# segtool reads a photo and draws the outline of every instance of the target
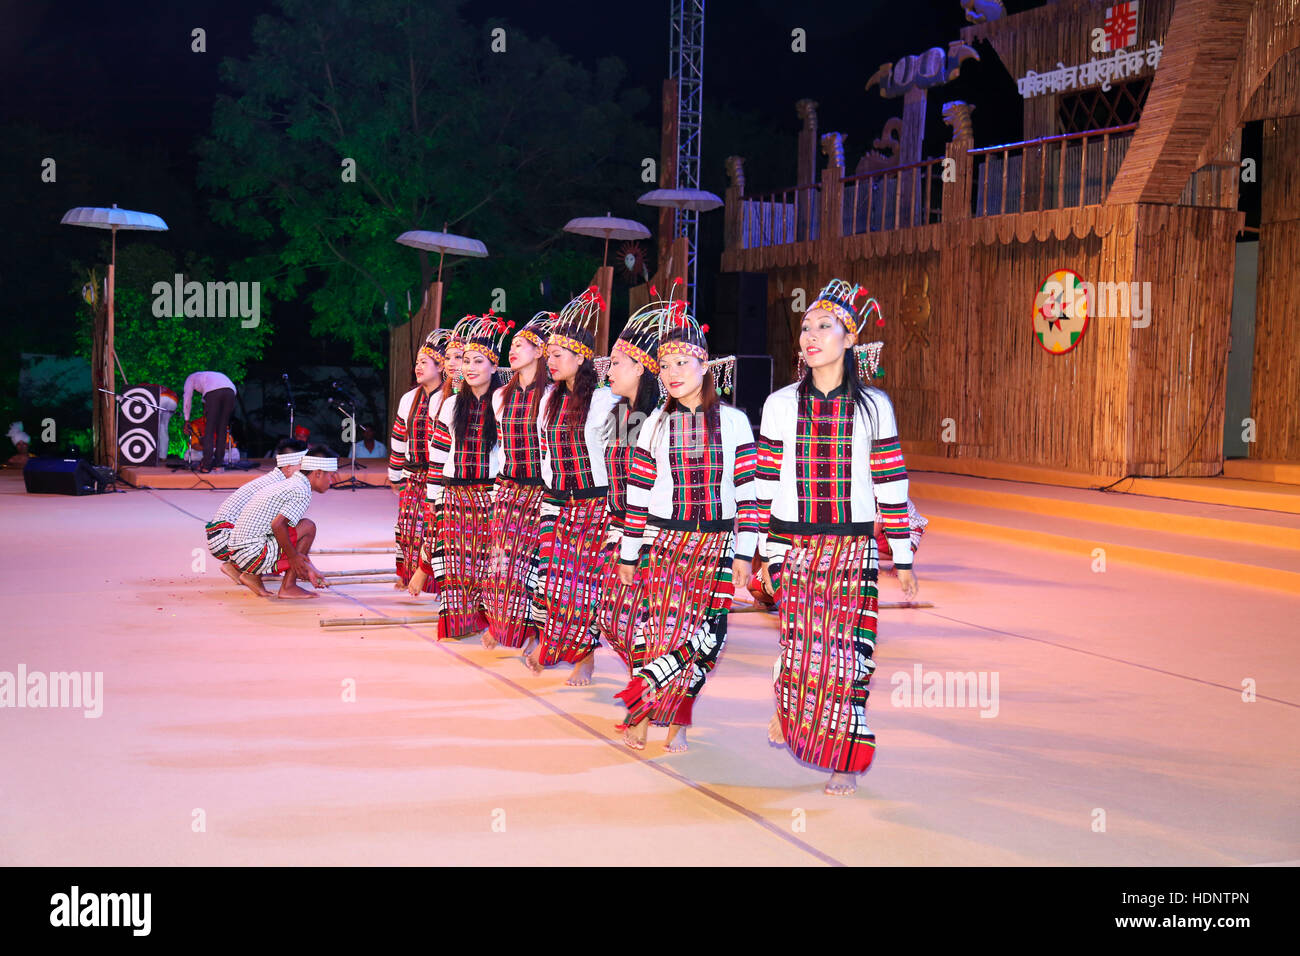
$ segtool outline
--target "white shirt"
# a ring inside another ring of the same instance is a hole
[[[196,390],[201,394],[205,395],[210,391],[225,388],[236,391],[235,386],[231,379],[222,373],[214,371],[196,371],[186,378],[183,389],[183,413],[186,420],[190,420],[192,393]]]
[[[758,494],[760,502],[769,501],[771,519],[794,524],[799,521],[796,469],[797,448],[798,382],[771,393],[764,404],[760,428],[760,456]],[[885,505],[906,506],[908,492],[907,478],[876,484],[872,466],[873,441],[897,439],[898,431],[894,410],[888,396],[878,389],[868,388],[868,394],[875,420],[875,429],[859,407],[855,409],[851,448],[850,517],[854,524],[874,522],[877,516],[877,501]],[[781,456],[778,477],[764,479],[762,445],[769,442]],[[783,560],[786,548],[769,543],[765,527],[759,534],[759,552],[767,560],[776,564]],[[897,564],[911,565],[911,545],[905,536],[900,542],[890,535],[890,543],[897,556]]]
[[[612,436],[615,427],[614,408],[619,400],[609,387],[600,387],[593,390],[584,429],[584,441],[594,488],[607,487],[609,483],[605,457],[606,444]],[[554,489],[554,473],[552,467],[552,450],[548,445],[546,423],[548,406],[552,395],[557,386],[553,384],[548,386],[542,397],[537,421],[541,450],[541,476],[547,489]]]

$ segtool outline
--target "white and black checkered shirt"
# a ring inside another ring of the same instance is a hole
[[[260,541],[271,534],[271,525],[277,515],[284,515],[290,526],[296,526],[305,515],[310,505],[312,492],[306,472],[298,472],[285,480],[265,488],[254,496],[240,514],[231,532],[230,547],[234,550],[255,541]]]
[[[266,474],[253,479],[242,486],[225,499],[213,518],[213,523],[222,522],[235,522],[249,501],[263,490],[286,480],[285,473],[275,466]]]

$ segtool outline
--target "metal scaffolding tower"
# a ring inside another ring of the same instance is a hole
[[[676,188],[699,189],[702,116],[704,0],[671,0],[671,25],[669,77],[677,81],[678,103]],[[688,239],[687,284],[686,297],[693,309],[697,278],[698,211],[676,208],[674,218],[674,237],[684,236]]]

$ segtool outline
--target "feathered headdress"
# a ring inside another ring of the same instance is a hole
[[[499,361],[504,341],[514,327],[514,322],[496,314],[490,309],[487,314],[478,317],[464,329],[464,352],[476,351],[485,355],[495,367]]]
[[[690,305],[683,299],[672,299],[665,303],[660,303],[659,320],[659,338],[656,353],[657,364],[661,364],[672,355],[685,354],[695,358],[706,364],[714,379],[715,386],[724,393],[731,393],[734,379],[735,356],[724,356],[710,361],[706,337],[708,326],[700,324],[688,310]],[[674,290],[682,280],[678,277],[673,284]]]
[[[526,341],[541,350],[545,350],[548,339],[551,333],[557,317],[555,313],[547,311],[537,312],[525,326],[515,333],[515,337]]]
[[[453,336],[453,330],[445,329],[434,329],[427,337],[418,354],[430,357],[441,369],[444,365],[447,347]]]
[[[881,326],[885,325],[878,301],[870,296],[866,287],[848,282],[841,279],[834,279],[822,289],[815,301],[810,305],[805,314],[820,309],[827,311],[834,315],[849,333],[855,336],[868,317],[874,312],[877,316],[876,325]],[[865,296],[865,301],[858,304]]]
[[[594,339],[600,315],[605,305],[597,287],[593,285],[566,304],[557,317],[547,341],[547,345],[557,345],[571,351],[587,360],[593,360],[595,356],[594,348],[582,342],[579,337],[580,332]]]
[[[10,426],[7,434],[9,439],[16,445],[21,442],[25,442],[29,444],[31,440],[29,435],[23,430],[23,425],[21,421],[14,421]]]

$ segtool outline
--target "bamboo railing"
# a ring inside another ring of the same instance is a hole
[[[845,177],[843,181],[844,201],[844,235],[850,235],[930,224],[941,220],[942,204],[942,175],[944,159],[927,160],[873,172]]]
[[[1093,205],[1104,202],[1122,163],[1137,124],[1039,138],[1027,141],[968,150],[974,165],[975,190],[972,199],[972,212],[975,217]]]

